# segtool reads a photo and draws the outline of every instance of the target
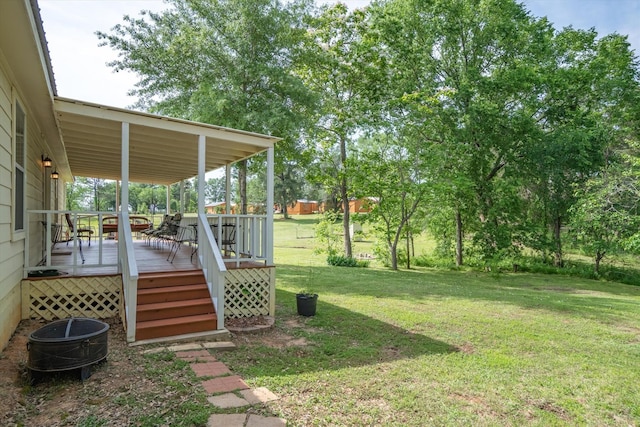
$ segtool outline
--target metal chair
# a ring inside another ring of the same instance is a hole
[[[82,245],[82,237],[87,237],[89,247],[91,242],[91,237],[94,232],[91,228],[86,227],[80,228],[76,228],[70,214],[66,212],[65,217],[67,224],[68,229],[67,246],[69,242],[77,239],[79,244],[79,250],[81,258],[83,264],[85,263],[85,259],[83,254]]]
[[[218,224],[211,225],[212,230],[214,237],[218,243],[219,247],[226,253],[231,252],[237,254],[235,247],[236,241],[236,224],[232,223],[224,223],[219,225],[221,225],[220,236],[218,232]]]
[[[171,242],[171,246],[169,256],[167,257],[167,261],[173,262],[177,253],[180,249],[181,245],[187,243],[193,245],[197,242],[197,238],[193,228],[189,226],[179,226],[176,235]],[[193,260],[193,256],[195,251],[192,248],[191,255],[191,261]]]

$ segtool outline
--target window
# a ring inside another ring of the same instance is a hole
[[[15,152],[14,162],[15,166],[14,185],[14,231],[23,231],[25,226],[25,195],[26,177],[25,173],[26,155],[26,114],[20,105],[17,100],[15,103]]]

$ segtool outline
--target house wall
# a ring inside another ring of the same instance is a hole
[[[303,201],[297,201],[294,206],[288,209],[288,213],[294,215],[301,215],[312,214],[318,211],[318,203],[314,201],[305,202]]]
[[[46,187],[45,172],[41,165],[41,155],[47,152],[38,123],[34,120],[28,100],[21,96],[21,89],[16,86],[11,69],[0,50],[0,350],[4,349],[21,318],[21,297],[20,286],[24,270],[26,234],[29,233],[31,245],[29,252],[30,262],[37,263],[42,257],[42,246],[43,228],[39,217],[27,215],[26,233],[12,233],[13,225],[12,220],[13,198],[12,184],[13,162],[13,145],[12,138],[14,101],[17,97],[26,113],[27,157],[25,168],[27,184],[25,188],[27,210],[45,209],[44,194],[52,190]]]
[[[372,201],[368,199],[357,199],[349,201],[349,209],[351,213],[366,213],[371,212],[372,206]]]

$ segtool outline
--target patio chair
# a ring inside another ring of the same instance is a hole
[[[65,213],[65,219],[67,223],[68,230],[67,231],[68,235],[67,242],[67,247],[69,242],[77,239],[78,240],[80,256],[83,264],[85,263],[85,259],[83,254],[82,245],[82,238],[85,237],[87,238],[90,246],[91,242],[91,237],[94,232],[92,228],[86,227],[76,229],[69,213]]]
[[[182,219],[182,215],[180,213],[176,213],[174,216],[170,217],[166,224],[161,227],[155,231],[151,233],[151,238],[155,238],[158,243],[158,245],[163,242],[170,242],[174,240],[177,236],[179,226]]]
[[[230,223],[224,223],[220,225],[221,227],[221,232],[220,241],[218,241],[219,237],[218,234],[218,224],[214,224],[211,226],[214,237],[218,243],[219,246],[225,253],[232,252],[236,255],[235,243],[236,245],[236,224]]]
[[[91,244],[91,237],[93,236],[94,232],[93,228],[89,227],[80,227],[76,230],[70,214],[66,212],[65,217],[67,223],[69,235],[69,241],[75,238],[81,239],[86,237],[88,241],[88,246],[92,245]]]
[[[157,228],[154,228],[153,225],[149,228],[145,230],[142,230],[141,233],[146,237],[148,245],[150,243],[154,233],[168,226],[171,218],[171,216],[167,214],[165,214],[162,221],[158,226]]]
[[[197,241],[196,233],[194,227],[188,226],[179,226],[175,237],[172,241],[169,256],[167,257],[167,261],[173,262],[177,253],[182,245],[183,244],[195,245]],[[193,256],[196,250],[192,248],[191,253],[191,261],[193,261]]]

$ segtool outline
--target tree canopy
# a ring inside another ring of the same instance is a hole
[[[135,71],[141,78],[133,92],[141,107],[166,114],[284,137],[277,146],[276,187],[283,207],[315,187],[308,182],[323,186],[326,196],[339,202],[343,212],[344,254],[351,258],[349,198],[367,196],[380,200],[370,219],[378,224],[397,268],[396,251],[400,236],[410,236],[410,218],[415,213],[426,220],[425,226],[460,266],[469,257],[481,263],[529,248],[561,267],[566,229],[574,230],[585,250],[593,252],[597,232],[584,227],[594,220],[629,244],[605,246],[633,250],[634,234],[619,227],[637,216],[635,205],[627,203],[636,168],[640,112],[639,65],[624,35],[599,35],[594,30],[556,29],[544,18],[535,17],[515,0],[385,0],[354,11],[341,4],[316,9],[306,0],[281,3],[276,0],[169,0],[172,9],[159,14],[144,12],[139,18],[125,17],[124,22],[98,37],[121,55],[111,67]],[[597,210],[608,213],[613,208],[624,211],[624,221],[594,214]],[[606,198],[618,188],[621,200]],[[260,180],[260,172],[249,168],[247,173]],[[253,184],[249,191],[258,196],[262,191]]]

